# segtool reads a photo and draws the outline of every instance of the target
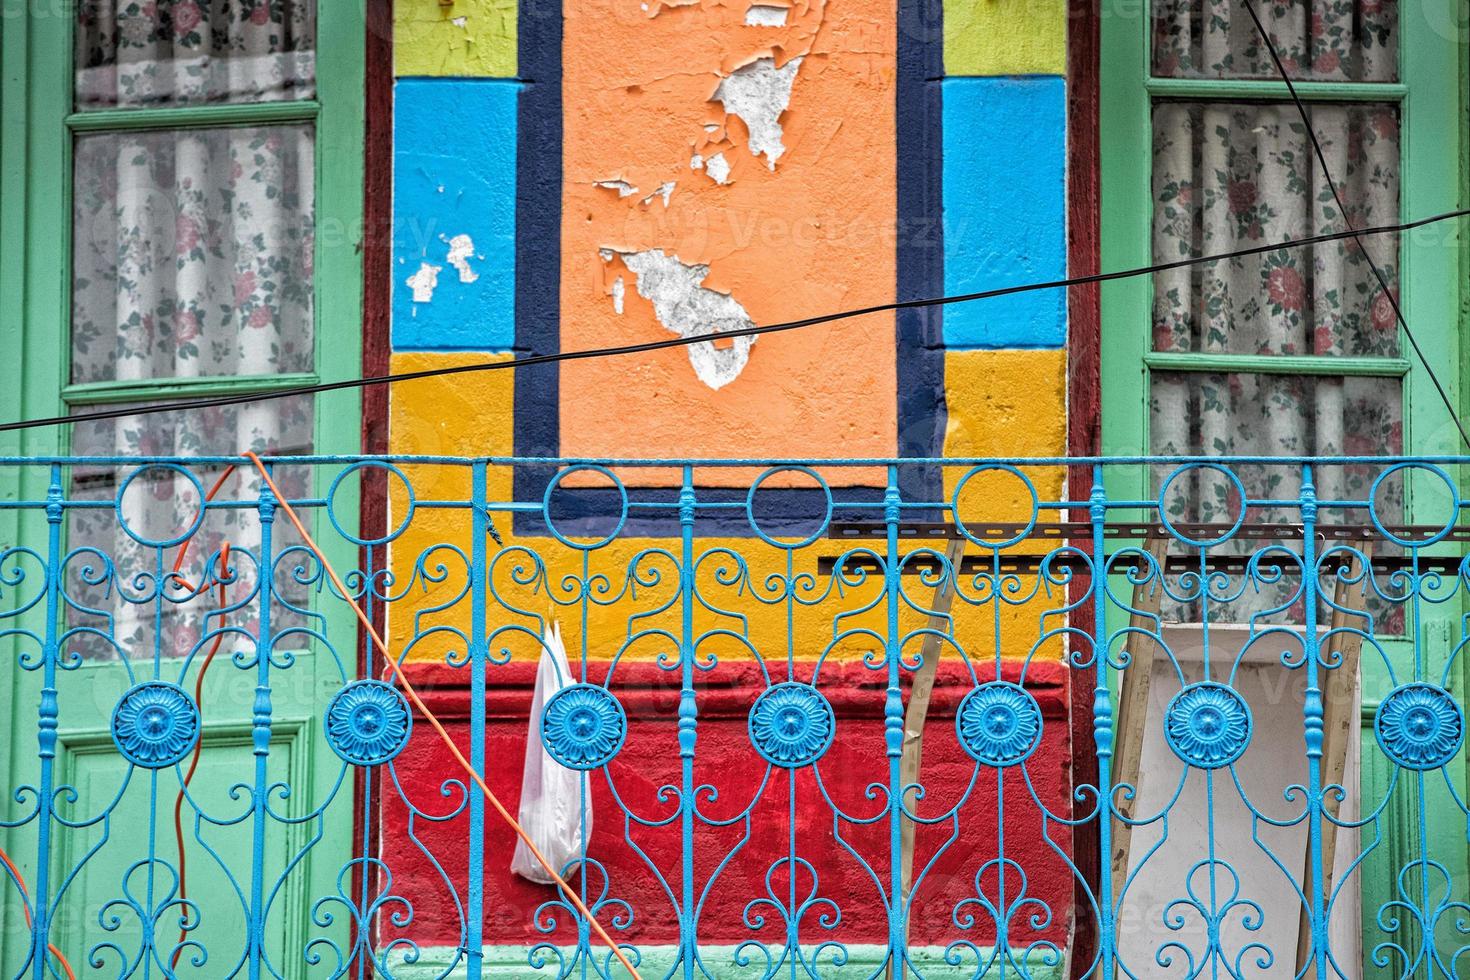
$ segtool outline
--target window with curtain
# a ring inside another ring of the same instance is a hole
[[[1350,239],[1159,273],[1154,281],[1151,351],[1181,357],[1178,370],[1157,370],[1149,376],[1150,451],[1161,454],[1368,455],[1403,451],[1402,380],[1392,372],[1352,376],[1335,373],[1327,361],[1298,372],[1200,371],[1183,359],[1193,355],[1352,357],[1398,361],[1399,326],[1362,250]],[[1285,100],[1240,101],[1239,97],[1156,99],[1152,106],[1153,259],[1160,261],[1345,230],[1344,217],[1358,228],[1400,221],[1399,107],[1392,99],[1375,100],[1369,90],[1362,102],[1314,101],[1310,121],[1349,213],[1340,215],[1295,104]],[[1300,0],[1259,5],[1292,80],[1377,83],[1398,81],[1396,4],[1379,0]],[[1279,77],[1254,24],[1239,1],[1156,3],[1152,27],[1152,74],[1161,78],[1223,81]],[[1223,478],[1205,471],[1169,501],[1181,518],[1208,521],[1234,520]],[[1296,494],[1295,477],[1281,467],[1249,470],[1246,492],[1255,498]],[[1318,492],[1332,500],[1366,490],[1366,472],[1328,468]],[[1379,237],[1367,243],[1393,289],[1399,288],[1396,241]]]
[[[1149,0],[1101,14],[1099,133],[1101,267],[1114,270],[1271,244],[1276,241],[1427,218],[1465,206],[1467,114],[1465,4],[1395,0],[1253,0],[1297,90],[1348,212],[1340,213],[1300,115],[1243,0]],[[1273,456],[1430,456],[1463,452],[1454,423],[1369,264],[1376,261],[1452,404],[1463,404],[1464,222],[1444,222],[1403,234],[1367,236],[1366,252],[1351,239],[1264,252],[1107,284],[1102,291],[1102,444],[1104,453],[1260,457],[1264,462],[1234,467],[1246,495],[1257,501],[1296,499],[1303,469]],[[1282,579],[1225,572],[1203,586],[1215,601],[1163,602],[1166,640],[1153,669],[1154,706],[1176,686],[1203,678],[1233,684],[1248,700],[1265,753],[1244,758],[1232,794],[1250,797],[1251,814],[1215,795],[1219,832],[1250,840],[1236,865],[1249,875],[1253,859],[1302,828],[1284,823],[1262,836],[1261,814],[1285,818],[1280,791],[1256,791],[1283,776],[1269,746],[1300,735],[1311,671],[1292,666],[1307,614],[1289,552],[1300,553],[1295,533],[1210,547],[1236,556],[1281,541]],[[1454,793],[1409,780],[1379,751],[1351,756],[1360,740],[1353,734],[1343,778],[1336,857],[1353,863],[1334,878],[1330,932],[1343,980],[1374,978],[1413,969],[1383,959],[1384,948],[1417,948],[1419,923],[1387,914],[1437,812],[1456,813]],[[1355,678],[1341,670],[1347,661],[1316,660],[1316,681],[1331,695],[1352,688],[1364,746],[1373,745],[1371,706],[1408,679],[1455,677],[1464,605],[1424,583],[1422,601],[1382,601],[1411,589],[1380,569],[1366,600],[1373,639],[1364,643]],[[1108,490],[1115,498],[1158,501],[1176,523],[1297,523],[1300,511],[1263,504],[1242,512],[1241,490],[1217,472],[1199,468],[1167,484],[1174,467],[1114,477]],[[1438,476],[1399,472],[1373,494],[1383,523],[1443,524],[1450,504]],[[1319,501],[1366,498],[1382,465],[1312,467]],[[1267,902],[1301,866],[1284,863],[1241,885],[1241,892]],[[1367,510],[1322,504],[1317,517],[1324,524],[1365,525]],[[1429,823],[1386,818],[1374,831],[1370,817],[1407,809],[1429,814]],[[1298,909],[1290,902],[1262,928],[1290,930]],[[1270,943],[1278,955],[1269,975],[1290,974],[1290,944]],[[1202,583],[1172,574],[1176,594],[1198,597]],[[1150,788],[1145,763],[1139,804],[1184,784]],[[1216,842],[1199,839],[1179,859],[1192,862]],[[1110,630],[1129,621],[1110,610]],[[1280,633],[1239,627],[1287,625]],[[1339,544],[1331,530],[1318,543]],[[1318,581],[1331,594],[1331,572]],[[1379,540],[1375,556],[1394,551]],[[1163,725],[1150,707],[1148,726]]]
[[[71,292],[67,399],[73,412],[309,382],[317,378],[315,230],[317,218],[317,7],[311,0],[87,0],[78,7],[73,37],[75,71],[71,125]],[[259,547],[257,513],[259,478],[244,469],[233,473],[191,544],[180,578],[162,583],[164,617],[156,624],[150,594],[158,584],[135,574],[152,571],[153,541],[170,539],[189,526],[221,469],[194,469],[199,485],[178,472],[159,468],[143,473],[121,498],[121,508],[74,512],[69,528],[69,547],[87,549],[73,563],[112,559],[115,571],[78,590],[87,608],[75,611],[78,623],[111,620],[112,645],[90,634],[77,638],[87,656],[187,655],[199,642],[211,602],[195,598],[224,542],[250,553]],[[78,454],[118,457],[232,455],[244,450],[286,455],[312,452],[315,428],[313,399],[294,396],[249,404],[73,424],[71,450]],[[238,550],[227,575],[240,596],[270,574],[282,590],[285,617],[304,604],[308,587],[288,570],[260,569]],[[72,490],[84,499],[115,500],[129,466],[75,467]],[[231,107],[225,122],[200,125],[189,111],[205,105]],[[284,468],[283,489],[294,497],[308,490],[304,474]],[[292,102],[300,109],[259,122],[261,106]],[[295,543],[288,527],[277,522],[275,553]],[[89,581],[74,567],[73,581]]]
[[[1104,93],[1104,237],[1140,265],[1206,254],[1404,220],[1408,190],[1452,208],[1458,193],[1431,164],[1417,163],[1403,136],[1408,104],[1415,99],[1420,146],[1458,141],[1458,124],[1443,125],[1442,101],[1454,99],[1456,74],[1436,72],[1433,61],[1404,65],[1405,37],[1431,36],[1425,10],[1388,0],[1259,0],[1256,6],[1308,108],[1309,119],[1349,213],[1340,214],[1300,116],[1241,0],[1152,0],[1148,15],[1114,31],[1113,63],[1135,74]],[[1385,455],[1406,452],[1417,369],[1409,360],[1390,302],[1357,242],[1342,240],[1164,271],[1116,306],[1137,317],[1123,336],[1115,325],[1104,345],[1105,440],[1113,433],[1111,451],[1144,451],[1161,455]],[[1202,468],[1169,483],[1163,504],[1174,521],[1230,524],[1242,511],[1238,490],[1220,472]],[[1249,498],[1296,497],[1301,487],[1298,467],[1259,464],[1237,470]],[[1383,234],[1366,239],[1367,249],[1407,309],[1435,310],[1431,301],[1415,305],[1401,280],[1404,242]],[[1323,467],[1316,478],[1322,500],[1366,495],[1376,468]],[[1379,516],[1391,523],[1404,520],[1406,487],[1391,478],[1378,492]],[[1280,590],[1265,589],[1230,604],[1228,618],[1239,620],[1281,602]],[[1109,357],[1114,379],[1142,369],[1142,391],[1132,395],[1108,390]],[[1147,212],[1147,222],[1132,224],[1106,205],[1123,197]],[[1324,521],[1366,524],[1368,515],[1325,510]],[[1254,522],[1296,519],[1262,506],[1245,515]],[[1453,328],[1433,322],[1421,332],[1453,343]],[[1170,609],[1173,618],[1193,620],[1204,612],[1195,604]],[[1146,107],[1146,129],[1132,122],[1133,106]],[[1169,471],[1161,468],[1147,492],[1158,492]],[[1139,243],[1125,241],[1131,227],[1147,233]]]

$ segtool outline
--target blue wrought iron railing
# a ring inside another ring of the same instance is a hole
[[[512,806],[521,795],[527,740],[539,734],[548,757],[535,821],[559,828],[567,879],[646,977],[1461,977],[1470,941],[1463,691],[1469,581],[1458,458],[655,461],[277,457],[271,471],[470,762]],[[351,611],[242,459],[0,459],[0,653],[5,667],[0,964],[6,977],[616,976],[623,972],[563,894],[510,874],[512,837],[362,645]],[[551,624],[564,636],[570,668],[538,716],[529,709]]]

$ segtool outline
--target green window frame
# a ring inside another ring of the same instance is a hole
[[[0,403],[8,420],[65,414],[71,406],[259,392],[357,377],[361,369],[364,91],[365,22],[359,4],[317,3],[315,98],[290,101],[72,110],[74,0],[40,6],[25,0],[0,0],[0,271],[0,340],[8,354],[0,360]],[[74,139],[81,134],[295,123],[314,127],[314,363],[311,372],[267,376],[70,383],[72,157]],[[314,453],[355,452],[360,444],[360,395],[351,389],[331,394],[330,411],[323,411],[320,395],[314,404]],[[35,457],[67,452],[70,426],[5,432],[0,454]],[[33,496],[37,486],[0,488],[5,497],[19,490]]]
[[[1464,448],[1429,377],[1402,337],[1400,358],[1374,358],[1154,352],[1150,348],[1153,291],[1150,277],[1137,277],[1103,286],[1101,362],[1102,446],[1106,454],[1129,455],[1149,452],[1148,401],[1151,373],[1158,370],[1377,376],[1403,379],[1404,453],[1456,453]],[[1101,268],[1112,269],[1146,266],[1152,261],[1152,102],[1160,97],[1226,101],[1290,99],[1287,86],[1279,81],[1164,78],[1152,76],[1148,2],[1113,9],[1101,22],[1100,144]],[[1462,147],[1465,136],[1463,45],[1445,22],[1452,17],[1449,5],[1436,0],[1408,0],[1400,5],[1400,78],[1398,82],[1296,82],[1304,102],[1394,102],[1400,109],[1401,216],[1406,220],[1463,207],[1465,176]],[[1400,293],[1404,315],[1459,410],[1463,356],[1457,326],[1461,313],[1462,252],[1457,221],[1402,236]],[[1116,491],[1136,497],[1148,493],[1141,470]]]

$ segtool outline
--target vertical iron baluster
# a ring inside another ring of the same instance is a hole
[[[56,679],[59,640],[58,625],[62,557],[61,548],[62,496],[61,467],[53,464],[47,496],[48,547],[46,565],[46,617],[43,650],[43,683],[38,710],[38,753],[40,766],[36,877],[33,901],[31,958],[34,980],[49,980],[46,963],[50,941],[50,882],[52,799],[59,713]]]
[[[579,626],[578,675],[582,683],[588,683],[588,636],[590,624],[589,610],[592,581],[590,549],[580,549],[581,569],[581,593],[579,601]],[[595,976],[595,970],[589,975],[593,954],[591,920],[578,914],[577,919],[577,944],[574,962],[580,962],[582,980],[590,980],[590,976]],[[581,846],[574,860],[579,871],[577,887],[582,905],[591,911],[594,902],[589,893],[587,868],[588,834],[582,833]],[[578,813],[579,827],[584,828],[589,811],[588,798],[590,783],[586,772],[578,774]]]
[[[1309,835],[1311,924],[1316,978],[1327,978],[1327,930],[1323,890],[1322,845],[1323,788],[1321,784],[1321,765],[1324,736],[1324,708],[1319,676],[1317,623],[1316,532],[1318,508],[1311,464],[1304,464],[1300,495],[1303,529],[1303,564],[1304,642],[1306,679],[1304,702],[1304,732],[1308,773],[1308,831]]]
[[[265,934],[264,909],[265,891],[264,872],[268,782],[267,764],[271,734],[272,709],[269,666],[272,642],[271,613],[273,585],[272,530],[277,503],[269,485],[262,481],[259,495],[260,549],[258,600],[259,604],[256,675],[257,679],[252,716],[252,741],[255,760],[251,863],[251,895],[247,959],[249,980],[259,980],[262,974]]]
[[[485,762],[487,639],[487,556],[488,514],[486,462],[478,460],[472,467],[471,547],[470,575],[471,579],[470,684],[469,727],[471,766],[488,780]],[[466,920],[466,973],[469,980],[478,980],[483,976],[484,924],[483,906],[485,841],[484,827],[485,805],[483,793],[471,792],[469,809]]]
[[[376,931],[368,913],[373,877],[386,881],[371,862],[374,855],[373,838],[375,800],[373,790],[377,774],[371,769],[354,766],[353,782],[361,788],[358,821],[361,828],[360,840],[355,842],[360,848],[357,898],[359,913],[353,926],[356,935],[349,935],[356,964],[356,980],[367,980],[372,964]],[[364,612],[370,622],[375,622],[374,557],[380,545],[368,544],[360,547],[364,565],[362,604]],[[360,631],[362,642],[361,660],[364,678],[373,677],[376,650]],[[382,628],[385,634],[387,617],[385,608]],[[383,853],[378,849],[378,860],[383,860]],[[350,677],[345,680],[350,683],[354,678]]]
[[[884,500],[884,515],[886,534],[885,584],[886,596],[886,658],[888,678],[884,710],[885,745],[889,768],[889,862],[890,866],[888,958],[894,977],[901,978],[906,974],[905,909],[902,878],[902,781],[903,706],[900,669],[901,648],[900,627],[900,563],[898,529],[901,514],[898,466],[890,465]]]
[[[681,762],[681,787],[680,810],[682,872],[680,918],[680,955],[686,980],[695,978],[696,950],[694,915],[698,897],[695,891],[693,857],[694,795],[693,766],[697,734],[697,708],[693,683],[694,659],[694,527],[696,498],[693,482],[693,468],[687,465],[682,468],[682,485],[679,500],[679,511],[682,539],[680,564],[681,612],[680,664],[681,690],[678,714],[678,738]]]
[[[1093,655],[1094,681],[1094,735],[1098,769],[1098,795],[1097,800],[1099,852],[1103,857],[1103,868],[1097,876],[1099,929],[1099,966],[1097,976],[1104,980],[1111,980],[1118,974],[1117,957],[1117,941],[1112,878],[1109,868],[1112,851],[1112,794],[1113,712],[1109,682],[1109,657],[1110,637],[1106,628],[1106,562],[1104,532],[1107,498],[1104,486],[1102,465],[1094,463],[1089,515],[1092,527]]]

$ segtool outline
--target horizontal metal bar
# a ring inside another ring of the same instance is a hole
[[[1169,78],[1151,77],[1145,81],[1146,92],[1155,98],[1192,99],[1216,101],[1233,100],[1276,100],[1290,102],[1291,94],[1286,84],[1278,80]],[[1294,87],[1304,101],[1327,102],[1380,102],[1389,103],[1402,101],[1408,95],[1408,86],[1402,83],[1393,83],[1294,81]]]
[[[120,380],[69,385],[62,390],[63,400],[70,404],[114,404],[171,397],[189,397],[240,393],[252,391],[273,391],[317,383],[319,379],[315,373],[291,373],[293,374],[170,378],[147,380]]]
[[[1161,371],[1288,375],[1331,376],[1401,377],[1409,373],[1412,364],[1405,358],[1340,357],[1304,355],[1264,355],[1180,352],[1150,352],[1143,355],[1144,364],[1153,371]]]
[[[1088,538],[1094,533],[1092,523],[1079,521],[1048,523],[965,522],[964,530],[970,537],[989,541],[1004,542],[1016,539],[1070,541]],[[1240,526],[1222,523],[1177,522],[1172,525],[1175,532],[1200,540],[1208,540],[1228,535],[1233,538],[1260,540],[1280,539],[1301,540],[1303,528],[1300,524],[1243,522]],[[899,525],[898,535],[901,540],[927,540],[946,541],[961,537],[963,532],[952,522],[913,522]],[[1159,523],[1143,522],[1112,522],[1102,525],[1104,538],[1138,540],[1173,536],[1169,528]],[[827,538],[839,540],[881,540],[887,536],[887,524],[881,521],[851,522],[833,522],[829,527]],[[1349,542],[1383,539],[1383,531],[1372,525],[1318,524],[1316,538],[1332,541]],[[1422,540],[1434,537],[1446,529],[1442,525],[1385,525],[1384,530],[1403,540]],[[1442,540],[1470,542],[1470,525],[1451,527]]]
[[[961,575],[985,575],[999,573],[1037,573],[1043,565],[1054,571],[1090,572],[1093,564],[1086,555],[1064,551],[1047,554],[1002,553],[996,556],[968,555],[961,561]],[[1251,555],[1209,554],[1201,567],[1200,557],[1188,555],[1170,555],[1163,561],[1166,574],[1191,573],[1245,575],[1250,571]],[[1388,573],[1409,569],[1424,573],[1457,574],[1465,558],[1459,556],[1376,555],[1370,560],[1374,572]],[[860,571],[874,576],[883,574],[883,563],[869,554],[827,555],[818,557],[818,575],[831,576],[840,562],[845,573]],[[903,575],[939,575],[943,570],[943,564],[937,552],[906,555],[900,570]],[[1109,572],[1141,574],[1147,570],[1147,560],[1140,554],[1106,556]],[[1288,561],[1272,561],[1267,557],[1258,561],[1257,569],[1280,570],[1287,576],[1300,575],[1300,566]],[[1344,560],[1339,567],[1346,571],[1349,565]],[[1330,574],[1332,562],[1323,569]]]
[[[129,109],[104,109],[73,112],[66,117],[66,124],[72,132],[83,133],[243,126],[313,122],[320,113],[320,103],[315,100],[295,100],[289,101],[156,107]]]
[[[973,467],[1014,467],[1020,469],[1042,467],[1160,465],[1213,465],[1227,467],[1245,465],[1298,466],[1304,465],[1447,466],[1470,465],[1470,455],[1343,455],[1329,456],[1217,455],[1208,456],[1156,455],[1013,457],[729,458],[666,458],[465,456],[392,454],[302,454],[261,456],[263,463],[308,465],[386,462],[407,465],[580,466],[668,469],[685,465],[697,468],[826,468],[942,466],[948,468]],[[0,466],[39,466],[85,464],[136,464],[171,463],[190,465],[249,462],[245,456],[232,455],[114,457],[110,456],[38,455],[34,456],[0,456]],[[1078,506],[1078,501],[1043,502],[1046,507]]]

